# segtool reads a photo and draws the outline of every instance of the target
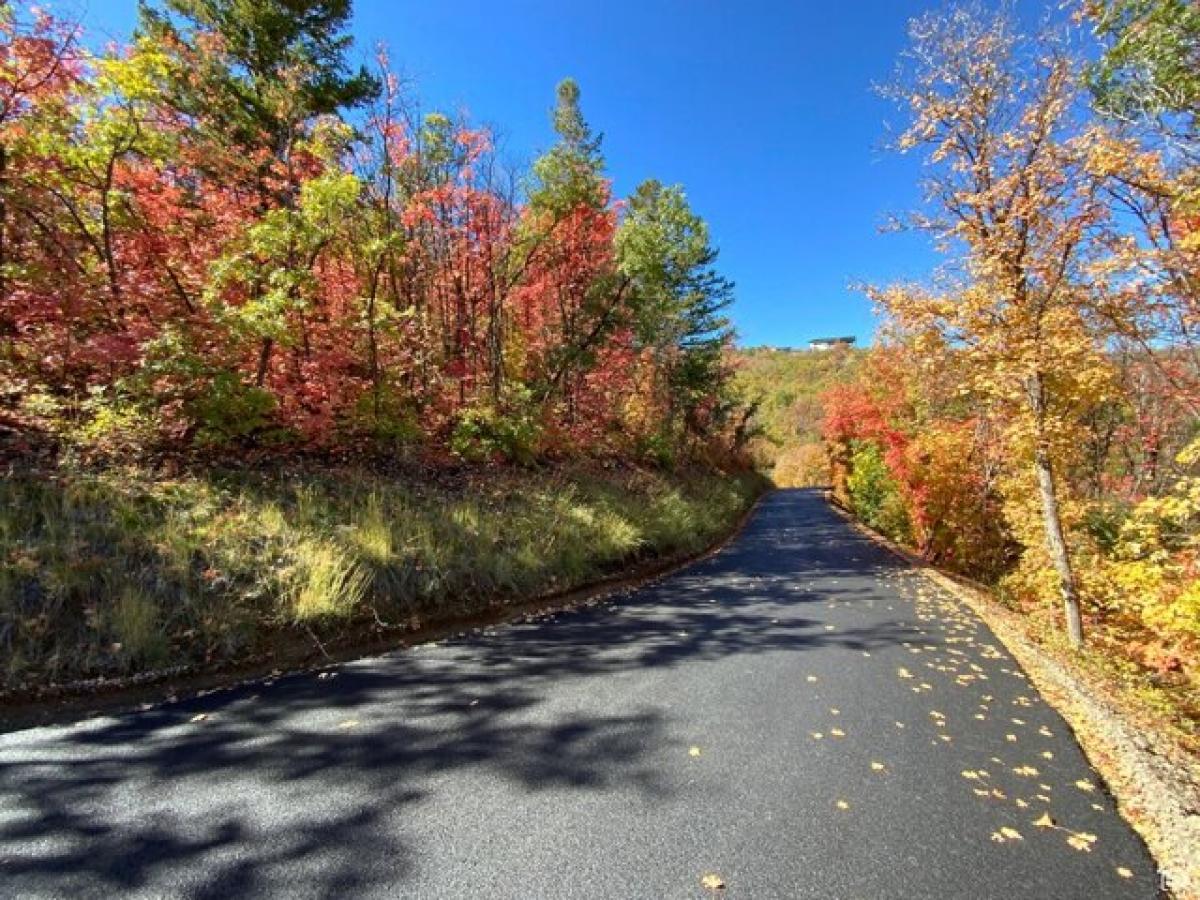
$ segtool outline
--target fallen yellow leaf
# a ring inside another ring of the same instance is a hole
[[[841,810],[848,810],[850,807],[848,802],[844,800],[840,799],[836,801],[837,808]]]
[[[1068,844],[1075,849],[1085,852],[1090,852],[1093,844],[1097,839],[1094,834],[1083,832],[1077,832],[1071,834],[1068,838]]]
[[[701,756],[701,749],[696,746],[690,747],[688,752],[690,757],[697,757]]]
[[[830,730],[830,734],[835,737],[845,737],[845,732],[839,728],[833,728]]]
[[[1133,873],[1128,867],[1120,866],[1115,869],[1117,873],[1120,877],[1128,879],[1133,877]]]
[[[1090,782],[1083,779],[1075,781],[1075,786],[1086,792],[1093,792],[1095,789],[1094,785]]]
[[[885,769],[885,765],[881,763],[873,760],[870,764],[872,769],[875,771],[882,771]]]
[[[1034,825],[1039,828],[1053,828],[1056,824],[1048,812],[1044,812],[1041,817],[1034,821]]]
[[[710,873],[703,876],[700,882],[703,888],[712,891],[721,891],[725,889],[726,885],[722,878],[718,875],[714,873]]]

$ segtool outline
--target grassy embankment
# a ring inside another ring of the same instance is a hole
[[[231,470],[164,478],[137,467],[99,471],[9,471],[0,486],[0,689],[18,693],[54,682],[125,674],[168,666],[210,666],[267,654],[281,635],[340,638],[381,624],[419,626],[585,584],[638,559],[699,551],[727,532],[762,489],[758,477],[694,471],[674,474],[592,466],[550,471],[487,471],[428,479],[395,478],[354,469]]]

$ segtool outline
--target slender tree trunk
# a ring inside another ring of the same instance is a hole
[[[1045,448],[1039,448],[1035,455],[1035,464],[1041,498],[1048,551],[1059,577],[1069,642],[1076,649],[1083,647],[1083,636],[1077,584],[1068,554],[1062,528],[1052,470]]]
[[[265,383],[269,367],[273,346],[273,339],[268,337],[263,339],[261,346],[256,375],[255,382],[256,387],[262,388]]]
[[[1046,410],[1043,380],[1040,375],[1034,377],[1030,392],[1037,428],[1034,462],[1043,514],[1047,550],[1059,579],[1068,637],[1072,647],[1078,649],[1083,647],[1083,634],[1077,581],[1071,563],[1063,531],[1056,489],[1048,447],[1043,433]]]
[[[8,262],[7,239],[7,223],[8,219],[7,196],[7,147],[0,143],[0,300],[6,296],[8,287],[5,271]]]
[[[372,400],[374,424],[378,429],[381,409],[381,384],[379,363],[378,342],[376,331],[376,307],[378,287],[385,259],[382,255],[371,272],[367,302],[368,344],[368,363],[372,389]]]

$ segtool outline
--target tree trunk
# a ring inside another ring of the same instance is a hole
[[[1047,448],[1040,443],[1035,452],[1035,465],[1043,513],[1047,549],[1059,578],[1068,636],[1071,646],[1078,649],[1083,647],[1083,634],[1077,584],[1068,553],[1062,527],[1052,469]]]
[[[7,242],[7,222],[8,218],[7,199],[7,149],[4,144],[0,144],[0,300],[4,299],[7,293],[7,280],[5,276],[5,272],[8,261]]]
[[[1077,583],[1070,560],[1062,526],[1046,431],[1048,404],[1044,374],[1037,370],[1029,378],[1026,384],[1030,409],[1033,415],[1035,427],[1035,440],[1034,465],[1042,508],[1047,551],[1059,578],[1068,637],[1072,648],[1079,649],[1084,645]]]
[[[268,337],[263,339],[261,346],[255,381],[255,385],[260,388],[264,386],[268,372],[271,355],[273,347],[273,339]]]

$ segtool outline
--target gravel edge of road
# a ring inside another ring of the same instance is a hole
[[[985,623],[1013,655],[1048,702],[1060,713],[1074,732],[1090,763],[1101,774],[1123,817],[1143,839],[1160,867],[1166,890],[1179,900],[1200,900],[1200,786],[1180,762],[1189,755],[1163,735],[1145,735],[1112,706],[1095,696],[1096,689],[1027,637],[1015,613],[998,606],[984,587],[964,584],[937,569],[899,545],[861,523],[832,499],[828,499],[830,507],[861,533],[909,563],[931,582],[966,603]]]

